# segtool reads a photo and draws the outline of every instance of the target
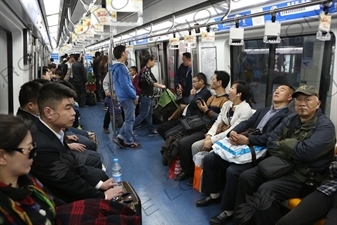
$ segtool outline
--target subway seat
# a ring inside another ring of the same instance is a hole
[[[300,203],[302,199],[300,198],[293,198],[288,200],[288,205],[289,209],[293,209]],[[313,224],[316,225],[324,225],[325,219],[322,219],[320,220]],[[337,153],[337,146],[336,144],[335,153],[336,155]]]

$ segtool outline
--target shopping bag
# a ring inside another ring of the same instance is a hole
[[[202,151],[193,156],[193,160],[195,164],[194,170],[193,187],[193,188],[199,192],[201,192],[202,179],[203,171],[203,160],[206,154],[210,153],[206,151]]]
[[[229,138],[225,138],[223,139],[218,141],[212,145],[212,148],[214,152],[222,158],[222,159],[232,163],[241,164],[251,163],[252,161],[252,154],[251,150],[248,145],[232,145],[230,142]],[[266,154],[267,150],[266,146],[251,146],[254,148],[256,155],[256,159],[258,159],[262,157]]]
[[[180,158],[178,157],[176,157],[171,163],[169,166],[169,172],[168,177],[172,179],[176,177],[182,170],[180,163]]]

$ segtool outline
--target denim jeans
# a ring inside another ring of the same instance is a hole
[[[123,108],[125,116],[125,120],[122,126],[118,135],[118,137],[124,140],[125,144],[132,144],[134,141],[132,131],[133,133],[133,125],[135,121],[135,107],[134,100],[130,99],[129,100],[121,101],[120,102],[122,108]]]
[[[133,130],[134,129],[141,124],[141,122],[145,119],[146,122],[148,127],[149,132],[153,132],[154,130],[152,121],[153,105],[153,99],[145,96],[141,96],[140,101],[141,102],[140,109],[140,113],[135,120],[135,122],[133,126]]]

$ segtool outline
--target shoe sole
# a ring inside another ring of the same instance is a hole
[[[113,139],[113,142],[119,146],[121,148],[125,148],[125,146],[120,143],[117,139]]]

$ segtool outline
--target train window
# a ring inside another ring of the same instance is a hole
[[[265,44],[262,40],[246,40],[243,47],[231,46],[231,56],[232,80],[244,80],[249,83],[252,88],[253,96],[253,108],[259,108],[272,105],[272,93],[275,88],[281,84],[288,84],[296,88],[302,85],[313,85],[319,90],[322,103],[321,107],[323,111],[329,112],[330,102],[329,92],[333,83],[332,76],[332,63],[331,59],[333,55],[333,45],[335,37],[332,33],[332,40],[328,42],[324,42],[317,40],[315,35],[291,37],[283,37],[281,43],[274,45]]]

